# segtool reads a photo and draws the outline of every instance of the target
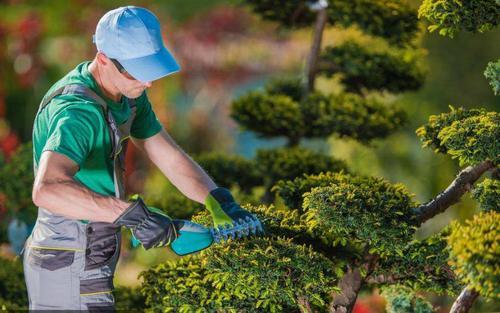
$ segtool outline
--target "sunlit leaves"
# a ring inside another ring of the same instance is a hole
[[[500,280],[500,213],[494,211],[484,212],[474,216],[472,220],[467,221],[463,226],[456,222],[452,224],[452,231],[448,240],[451,250],[451,263],[460,279],[471,288],[477,290],[482,296],[496,299],[500,299],[500,286],[498,283]]]
[[[478,1],[458,0],[424,0],[419,10],[418,14],[419,18],[425,18],[430,22],[429,31],[438,31],[440,35],[452,37],[461,30],[472,32],[484,32],[492,29],[497,26],[500,20],[500,5],[498,1],[494,0],[482,0]]]

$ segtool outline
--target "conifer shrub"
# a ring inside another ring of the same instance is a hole
[[[22,260],[18,258],[14,260],[11,260],[0,257],[0,310],[26,310],[28,307],[28,299],[23,270]]]
[[[316,187],[304,195],[303,208],[305,212],[304,217],[307,222],[308,230],[314,233],[318,233],[329,240],[346,245],[349,241],[350,245],[360,245],[369,248],[369,253],[384,256],[396,254],[401,255],[403,247],[411,240],[417,223],[412,210],[415,204],[405,187],[400,184],[391,184],[379,178],[366,177],[355,181],[348,180],[323,187]]]
[[[28,223],[32,223],[35,221],[37,212],[36,208],[32,201],[32,188],[34,176],[33,173],[33,148],[31,142],[22,145],[16,150],[9,161],[0,168],[0,189],[4,199],[5,205],[11,216],[15,215]]]
[[[487,178],[484,181],[476,185],[473,190],[472,194],[474,199],[479,202],[482,210],[487,211],[495,211],[500,213],[500,180]]]
[[[212,152],[199,155],[196,159],[197,163],[221,186],[224,186],[228,188],[236,184],[244,193],[249,193],[253,187],[259,186],[263,184],[263,180],[262,177],[256,168],[256,164],[253,160],[249,160],[237,155],[230,155],[219,152]]]
[[[485,76],[489,82],[489,83],[492,88],[495,95],[500,95],[500,59],[496,60],[498,61],[493,61],[488,63],[487,67],[484,73]]]
[[[488,211],[475,215],[472,219],[467,221],[462,225],[457,222],[452,223],[451,228],[451,233],[448,239],[448,243],[450,247],[450,263],[454,268],[456,273],[462,282],[472,289],[476,290],[481,296],[496,300],[500,299],[500,286],[498,283],[500,280],[500,214],[495,211]]]
[[[416,133],[422,142],[423,147],[428,147],[434,150],[434,152],[442,153],[446,154],[448,150],[442,143],[438,136],[441,131],[445,128],[451,126],[452,123],[461,121],[469,117],[482,115],[487,112],[483,109],[471,109],[455,108],[450,105],[450,112],[430,116],[427,123],[417,129]]]
[[[387,313],[433,313],[434,311],[432,305],[423,297],[418,295],[412,290],[403,286],[396,285],[384,289],[382,294],[387,301],[386,307]]]
[[[147,295],[146,302],[149,308],[159,312],[171,311],[188,312],[198,311],[249,312],[299,312],[299,298],[305,297],[314,309],[325,309],[330,295],[335,289],[334,281],[336,264],[305,245],[296,245],[290,239],[280,238],[252,238],[215,246],[196,255],[183,258],[176,263],[168,262],[142,273],[145,282],[142,292]]]
[[[402,249],[400,253],[394,254],[380,259],[379,266],[375,268],[373,276],[384,275],[391,278],[388,282],[380,283],[379,286],[391,286],[396,283],[400,286],[414,290],[432,292],[439,294],[457,295],[462,286],[457,280],[452,270],[446,265],[449,258],[449,250],[447,244],[447,238],[449,234],[449,229],[445,228],[444,230],[423,240],[411,239]]]
[[[418,20],[413,9],[407,3],[400,1],[374,0],[352,0],[350,1],[331,1],[327,9],[329,24],[346,27],[355,25],[367,33],[385,38],[391,43],[399,45],[410,43],[419,32]],[[280,23],[282,26],[291,28],[306,27],[314,24],[315,14],[308,9],[308,1],[304,0],[297,1],[275,0],[250,0],[246,2],[252,7],[253,11],[259,15],[264,19]]]
[[[231,108],[231,115],[244,129],[253,131],[263,138],[284,136],[289,139],[289,142],[294,143],[303,138],[327,137],[332,134],[337,134],[341,137],[350,137],[365,143],[376,138],[384,138],[407,123],[407,115],[399,108],[385,105],[373,97],[364,97],[351,93],[346,93],[327,95],[316,91],[304,98],[295,99],[300,96],[300,91],[293,80],[274,80],[265,88],[269,91],[257,91],[251,92],[234,101]]]
[[[487,112],[479,116],[473,116],[454,122],[449,126],[442,129],[438,135],[438,139],[446,149],[448,154],[453,158],[457,158],[461,166],[467,165],[475,165],[489,159],[493,164],[498,165],[500,161],[500,141],[493,138],[500,138],[500,115],[496,112]]]
[[[456,33],[463,30],[470,32],[485,32],[493,29],[499,24],[500,18],[500,4],[495,0],[468,1],[462,0],[424,0],[418,11],[419,18],[426,18],[430,23],[427,29],[431,32],[438,30],[439,34],[453,38]]]
[[[317,174],[329,171],[334,172],[343,171],[347,171],[345,162],[338,160],[329,156],[306,149],[298,148],[279,148],[266,150],[264,149],[258,150],[255,159],[259,173],[265,178],[265,185],[271,187],[280,180],[287,180],[296,178],[304,174]]]
[[[322,68],[320,65],[320,73],[324,74],[328,77],[341,73],[341,81],[344,85],[347,91],[356,92],[360,92],[364,89],[371,90],[388,91],[393,93],[397,93],[419,89],[422,85],[425,77],[423,69],[419,65],[416,58],[407,51],[375,52],[369,50],[360,44],[353,41],[348,41],[336,47],[328,47],[323,50],[320,60],[327,64]],[[334,64],[330,68],[329,64]]]

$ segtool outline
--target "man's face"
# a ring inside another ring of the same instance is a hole
[[[135,79],[123,68],[119,62],[113,59],[108,58],[108,62],[106,62],[106,69],[109,78],[115,87],[115,88],[119,90],[125,97],[133,99],[139,97],[143,93],[145,89],[149,88],[152,84],[149,82],[144,83]]]

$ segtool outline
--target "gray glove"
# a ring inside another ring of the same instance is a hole
[[[145,249],[149,249],[155,247],[160,247],[167,246],[178,237],[178,232],[176,227],[171,218],[166,215],[165,213],[158,209],[146,206],[141,198],[139,198],[131,204],[113,223],[119,226],[124,226],[131,229],[132,232],[136,239],[141,242]]]

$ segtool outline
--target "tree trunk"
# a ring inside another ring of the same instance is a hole
[[[301,308],[300,311],[303,313],[311,313],[313,312],[310,306],[309,302],[305,296],[302,296],[297,299],[298,303]]]
[[[450,313],[464,313],[469,312],[474,302],[479,295],[479,293],[473,289],[469,289],[468,287],[465,287],[455,301],[450,311]]]
[[[322,37],[327,20],[327,14],[326,7],[322,7],[324,8],[319,9],[317,13],[316,25],[315,26],[313,42],[311,47],[311,51],[307,63],[306,68],[307,82],[306,95],[314,90],[318,59],[321,47]]]
[[[335,294],[329,310],[332,313],[351,313],[355,303],[359,292],[361,288],[363,283],[363,279],[359,268],[355,268],[354,270],[349,269],[349,271],[343,276],[338,285],[341,290],[340,294]]]

